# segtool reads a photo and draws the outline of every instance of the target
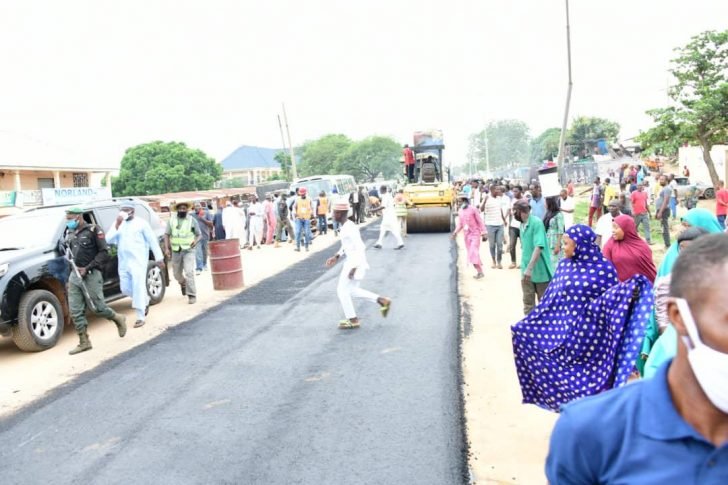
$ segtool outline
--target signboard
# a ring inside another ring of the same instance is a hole
[[[104,187],[92,188],[86,187],[76,187],[72,188],[58,188],[42,189],[42,193],[43,205],[47,206],[52,205],[57,205],[83,203],[98,200],[108,199],[112,197],[110,188]]]
[[[16,192],[12,191],[0,191],[0,207],[11,207],[15,205],[16,199]]]
[[[419,131],[414,132],[414,146],[419,148],[420,147],[435,147],[444,145],[444,140],[443,133],[441,130],[431,129],[433,130]]]

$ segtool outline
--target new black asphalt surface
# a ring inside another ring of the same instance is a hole
[[[47,398],[0,422],[0,481],[4,484],[36,483],[161,484],[214,483],[247,484],[457,484],[465,482],[466,472],[462,419],[454,257],[447,234],[410,235],[403,251],[394,251],[391,237],[381,250],[370,248],[379,228],[363,229],[371,268],[362,286],[394,299],[389,318],[382,319],[375,304],[355,301],[363,324],[359,330],[337,330],[337,321],[343,317],[335,291],[340,266],[327,271],[322,263],[338,246],[310,257],[215,308],[118,357],[55,391]]]

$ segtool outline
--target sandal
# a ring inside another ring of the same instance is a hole
[[[134,325],[134,328],[138,328],[143,326],[145,323],[145,321],[143,320],[137,320]]]
[[[392,302],[390,299],[384,298],[382,299],[387,301],[384,304],[380,303],[380,311],[382,315],[382,317],[386,318],[388,314],[391,307]]]
[[[338,327],[341,329],[353,329],[358,328],[360,327],[360,323],[359,321],[355,322],[351,322],[350,320],[346,319],[340,321]]]

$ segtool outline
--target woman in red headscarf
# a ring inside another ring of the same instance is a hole
[[[619,281],[623,282],[636,275],[641,274],[654,283],[656,275],[656,268],[653,261],[651,249],[647,243],[639,237],[635,223],[632,217],[627,215],[620,215],[613,220],[613,235],[603,248],[603,254],[616,268]]]

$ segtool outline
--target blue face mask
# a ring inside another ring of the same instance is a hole
[[[68,229],[73,230],[75,230],[78,226],[79,223],[77,219],[74,219],[66,221],[66,225]]]

